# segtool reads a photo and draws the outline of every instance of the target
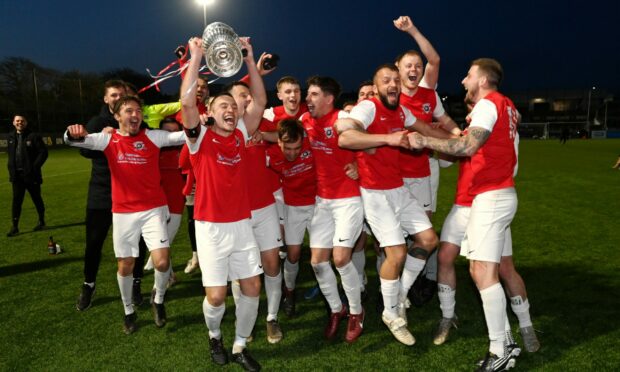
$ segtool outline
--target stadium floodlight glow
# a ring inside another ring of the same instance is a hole
[[[195,0],[197,4],[202,6],[203,8],[203,13],[204,27],[206,28],[207,25],[206,10],[207,5],[211,5],[216,1],[214,0]]]

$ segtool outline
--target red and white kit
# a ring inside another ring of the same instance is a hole
[[[347,117],[345,111],[333,110],[320,118],[314,118],[308,113],[304,114],[300,119],[308,137],[315,159],[317,179],[317,200],[311,226],[310,247],[315,248],[332,248],[333,246],[352,247],[361,232],[363,217],[363,210],[358,182],[346,176],[345,166],[355,161],[355,152],[338,147],[338,135],[334,125],[336,119]]]
[[[308,112],[307,104],[302,102],[299,106],[298,112],[294,115],[289,115],[283,106],[277,106],[266,109],[263,114],[263,118],[258,129],[264,132],[272,132],[277,130],[277,125],[281,120],[288,119],[299,119],[301,115]],[[285,204],[279,176],[273,172],[270,173],[270,183],[273,190],[279,219],[281,224],[284,222],[284,205]],[[268,148],[277,147],[277,144],[266,145]]]
[[[302,244],[305,230],[310,230],[310,225],[313,215],[317,188],[315,162],[312,150],[308,139],[304,138],[302,142],[302,146],[300,154],[294,161],[288,161],[284,156],[280,148],[274,146],[267,150],[268,160],[269,167],[279,174],[282,180],[282,186],[284,201],[284,226],[287,243],[293,245],[298,245]]]
[[[414,151],[402,149],[400,158],[401,170],[405,185],[423,207],[427,211],[432,209],[432,193],[430,180],[431,172],[429,164],[429,150]],[[410,110],[415,117],[427,123],[431,123],[433,119],[444,115],[445,111],[438,95],[435,90],[420,86],[419,85],[415,93],[412,97],[401,92],[399,100],[400,104]]]
[[[253,235],[250,219],[251,213],[248,191],[248,186],[245,142],[249,137],[238,128],[229,136],[220,136],[210,129],[203,127],[195,143],[187,142],[190,154],[190,159],[196,180],[195,208],[194,213],[198,257],[200,266],[209,270],[202,270],[203,286],[225,286],[228,278],[233,280],[251,277],[262,273],[259,249]]]
[[[471,122],[469,128],[480,127],[491,132],[487,140],[471,158],[471,182],[469,186],[469,192],[473,197],[469,219],[462,245],[462,252],[466,252],[467,256],[470,260],[486,261],[499,263],[501,258],[504,245],[506,232],[516,212],[517,204],[517,198],[514,186],[514,174],[516,170],[517,162],[518,135],[517,128],[519,115],[514,105],[510,99],[497,92],[492,92],[478,102],[474,107],[471,113]]]
[[[432,227],[423,209],[415,200],[409,191],[404,188],[400,167],[400,148],[389,146],[381,146],[372,153],[361,151],[357,153],[361,191],[366,219],[372,229],[373,233],[382,247],[404,244],[403,229],[409,234],[417,233]],[[400,105],[396,110],[388,110],[376,97],[361,102],[350,112],[350,117],[362,123],[367,132],[371,134],[387,134],[403,130],[407,127],[415,125],[416,119],[409,110]]]
[[[83,142],[65,141],[73,146],[103,151],[107,159],[111,174],[114,249],[116,257],[139,257],[138,243],[141,234],[150,250],[162,248],[169,246],[166,224],[168,213],[166,197],[161,186],[161,176],[159,168],[160,147],[181,145],[186,140],[183,132],[172,133],[164,131],[143,129],[135,136],[123,136],[115,129],[111,134],[102,132],[87,135]]]

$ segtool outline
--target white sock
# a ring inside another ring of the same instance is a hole
[[[505,321],[504,332],[505,330],[505,335],[506,341],[505,339],[505,344],[509,345],[512,344],[516,344],[512,335],[510,323],[508,317],[509,316],[506,316]]]
[[[399,302],[398,297],[400,284],[398,279],[391,280],[387,279],[380,278],[381,286],[381,293],[383,297],[384,303],[384,309],[382,315],[391,320],[392,320],[398,317],[397,307]]]
[[[442,317],[445,318],[450,319],[454,317],[456,301],[455,298],[455,289],[452,289],[449,285],[438,283],[438,296],[442,313]]]
[[[364,283],[364,274],[366,259],[365,252],[366,251],[362,250],[358,252],[353,251],[352,256],[352,261],[358,274],[362,292],[365,288]]]
[[[246,296],[241,293],[236,303],[236,320],[235,339],[234,344],[236,344],[245,347],[246,338],[250,336],[255,324],[256,319],[257,317],[259,301],[259,297],[250,297]]]
[[[490,346],[489,351],[500,357],[504,356],[505,328],[507,314],[506,313],[506,301],[504,292],[501,283],[497,283],[479,292],[481,297],[490,340]]]
[[[417,277],[424,268],[426,262],[418,258],[413,257],[407,253],[406,260],[404,266],[402,275],[400,279],[400,286],[399,301],[404,302],[411,287],[415,281]]]
[[[312,264],[313,269],[319,286],[331,309],[331,311],[335,313],[341,311],[342,307],[342,303],[338,293],[337,280],[334,272],[329,262],[323,262],[316,264]]]
[[[197,252],[192,252],[192,260],[197,262],[198,261],[198,257]]]
[[[277,320],[277,316],[279,308],[281,298],[282,294],[282,274],[279,272],[277,276],[273,277],[269,276],[266,274],[264,275],[265,289],[267,300],[267,321]]]
[[[354,264],[350,261],[345,265],[337,269],[341,278],[341,282],[349,303],[349,310],[351,314],[362,314],[361,295],[361,284],[359,275]]]
[[[531,319],[529,309],[529,303],[528,299],[523,300],[521,296],[516,296],[510,298],[512,310],[517,317],[519,322],[519,327],[522,328],[528,327],[533,325]]]
[[[122,301],[124,308],[125,315],[133,314],[134,310],[132,304],[132,294],[133,278],[133,274],[126,276],[121,276],[117,271],[117,280],[119,287]]]
[[[210,338],[221,339],[221,329],[220,331],[221,322],[225,312],[225,304],[216,307],[211,305],[208,301],[205,295],[203,302],[203,312],[206,324],[208,328]]]
[[[167,286],[171,271],[171,267],[170,265],[167,271],[161,272],[156,269],[154,271],[154,288],[156,291],[154,302],[158,304],[162,304],[164,300],[164,296],[166,292]]]
[[[84,284],[89,286],[90,288],[94,288],[95,286],[95,282],[89,282],[91,283],[87,282],[84,282]]]
[[[288,258],[284,260],[284,282],[286,287],[290,290],[294,290],[296,285],[296,279],[298,275],[299,271],[299,262],[293,264],[293,263],[289,262]]]

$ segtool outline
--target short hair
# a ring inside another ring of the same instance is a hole
[[[166,117],[160,121],[159,125],[159,129],[161,129],[163,128],[165,124],[171,124],[169,123],[175,124],[180,128],[178,129],[182,129],[182,125],[173,117]]]
[[[398,55],[395,60],[395,64],[398,64],[404,57],[408,55],[417,56],[422,60],[423,60],[421,53],[416,50],[408,50]]]
[[[215,101],[219,98],[224,96],[229,97],[234,100],[234,98],[228,91],[224,90],[214,96],[210,97],[209,108],[209,112],[211,112]]]
[[[277,125],[277,129],[278,135],[279,140],[285,143],[294,143],[303,138],[304,136],[304,129],[300,121],[292,118],[284,119],[279,121]]]
[[[135,102],[138,106],[142,106],[142,102],[141,101],[137,96],[127,95],[122,97],[116,102],[114,106],[113,111],[114,114],[118,114],[120,111],[121,107],[129,102]]]
[[[353,105],[353,106],[357,105],[357,101],[353,100],[348,100],[350,101],[345,101],[342,106],[343,108],[349,105]]]
[[[358,92],[358,94],[362,87],[367,86],[373,86],[374,84],[375,83],[371,80],[365,80],[359,84],[357,92]]]
[[[234,88],[234,87],[239,86],[243,86],[249,89],[250,89],[249,85],[246,83],[242,81],[235,81],[226,85],[222,88],[222,91],[230,94]]]
[[[104,88],[103,93],[104,97],[106,95],[109,88],[114,88],[121,89],[125,90],[126,84],[127,83],[123,81],[118,79],[114,79],[112,80],[107,80],[104,84]]]
[[[289,84],[296,85],[300,86],[300,85],[299,81],[295,78],[291,76],[285,76],[281,78],[277,81],[276,87],[278,91],[282,85],[287,83]]]
[[[479,71],[480,71],[486,76],[489,83],[493,88],[497,88],[501,82],[503,78],[503,69],[501,65],[497,60],[490,58],[479,58],[471,62],[471,66],[478,66]]]
[[[28,122],[28,120],[26,116],[21,113],[18,112],[13,115],[13,121],[17,116],[18,118],[18,116],[23,118],[24,120],[24,121]]]
[[[385,63],[383,64],[382,64],[376,68],[373,74],[373,82],[380,70],[384,69],[388,69],[394,72],[398,73],[399,71],[397,67],[392,63]]]
[[[312,85],[318,86],[323,92],[332,95],[336,99],[339,97],[341,90],[340,84],[334,79],[330,77],[326,76],[320,76],[316,75],[311,77],[307,79],[307,86],[309,87]]]

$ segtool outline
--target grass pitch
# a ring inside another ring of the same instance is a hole
[[[106,242],[93,307],[85,312],[76,311],[75,304],[83,278],[84,221],[87,184],[90,173],[90,162],[80,157],[75,149],[52,150],[44,169],[43,197],[46,203],[48,230],[31,232],[36,222],[36,213],[30,199],[26,198],[18,237],[5,238],[10,226],[11,187],[5,166],[0,171],[0,220],[5,228],[0,236],[0,370],[219,370],[209,359],[207,331],[202,314],[203,293],[199,274],[185,275],[183,271],[185,262],[191,255],[184,221],[172,249],[173,263],[179,282],[167,294],[168,323],[164,329],[155,328],[148,304],[138,309],[138,332],[130,336],[122,334],[123,313],[115,275],[116,265],[109,236]],[[515,262],[527,285],[533,321],[543,348],[535,354],[523,353],[516,364],[518,370],[615,371],[620,369],[620,333],[619,329],[620,259],[620,171],[610,169],[620,152],[620,140],[582,141],[573,140],[562,146],[556,141],[522,141],[520,149],[520,166],[517,184],[519,207],[512,227]],[[345,325],[341,325],[338,341],[327,342],[321,337],[326,315],[321,301],[304,301],[303,292],[315,282],[305,253],[298,282],[298,316],[292,319],[279,315],[285,338],[275,346],[267,343],[265,328],[266,305],[263,294],[251,350],[265,370],[317,371],[328,370],[367,370],[464,371],[474,369],[474,364],[487,350],[486,328],[477,293],[468,275],[466,260],[457,261],[458,281],[457,304],[460,326],[447,343],[439,347],[432,344],[431,333],[441,315],[436,297],[426,306],[409,310],[410,329],[417,338],[416,346],[406,347],[394,340],[375,310],[378,288],[374,255],[369,245],[366,264],[370,291],[364,334],[354,345],[343,342]],[[452,205],[457,168],[442,169],[438,211],[433,219],[438,230]],[[234,308],[229,298],[222,328],[226,347],[231,348],[234,335]],[[47,239],[51,234],[66,252],[56,256],[47,255]],[[143,280],[143,291],[146,297],[153,280],[151,271]],[[515,337],[520,343],[516,319],[509,311]],[[220,370],[241,370],[235,364]],[[6,164],[6,154],[0,154],[0,163]]]

